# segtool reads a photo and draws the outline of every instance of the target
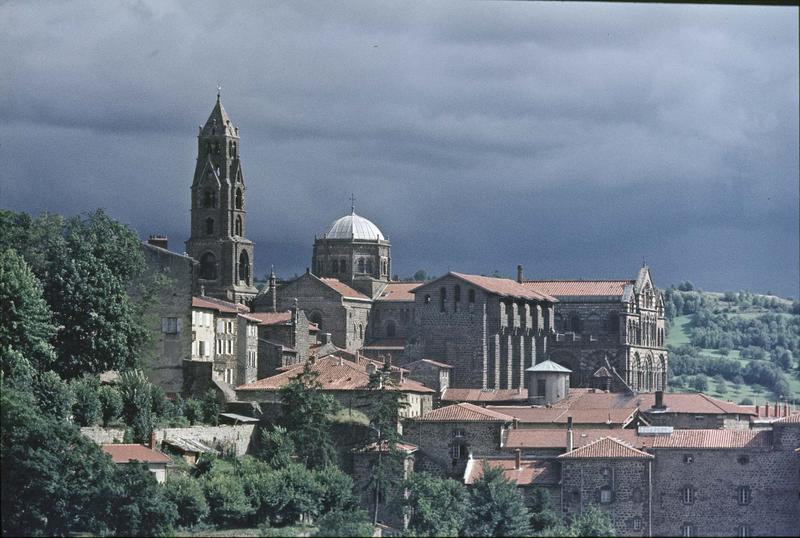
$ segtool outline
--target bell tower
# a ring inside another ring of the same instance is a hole
[[[205,125],[199,128],[197,161],[191,191],[191,235],[186,244],[187,253],[200,262],[199,286],[203,286],[207,295],[230,301],[245,303],[257,294],[257,290],[253,285],[252,265],[254,244],[246,238],[245,188],[239,155],[239,131],[230,120],[222,104],[218,90],[216,103]]]

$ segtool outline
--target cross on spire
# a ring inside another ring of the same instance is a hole
[[[220,99],[221,91],[221,86],[218,82],[217,89],[217,97],[218,101]]]
[[[354,207],[355,209],[355,201],[356,199],[353,193],[351,193],[351,198],[350,196],[351,204],[351,213],[354,214],[355,212]]]

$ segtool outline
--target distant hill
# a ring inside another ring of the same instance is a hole
[[[765,400],[776,401],[783,397],[790,401],[800,400],[800,302],[769,295],[761,295],[748,292],[708,292],[695,289],[689,282],[665,290],[665,304],[668,321],[667,345],[670,351],[670,386],[672,390],[699,390],[714,396],[740,403],[759,403]]]

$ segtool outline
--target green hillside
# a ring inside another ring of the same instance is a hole
[[[800,303],[775,296],[754,294],[747,292],[705,292],[695,289],[689,282],[665,291],[665,303],[668,322],[667,345],[670,351],[670,386],[672,390],[699,390],[713,396],[739,403],[775,401],[783,397],[790,401],[800,400]]]

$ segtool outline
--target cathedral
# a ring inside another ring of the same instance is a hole
[[[198,134],[197,159],[191,190],[191,236],[186,243],[186,253],[198,263],[195,288],[204,296],[248,305],[255,316],[300,309],[314,328],[343,350],[373,358],[391,358],[396,365],[427,359],[451,367],[450,386],[488,391],[526,389],[526,370],[548,359],[570,370],[570,386],[598,388],[615,391],[648,392],[665,389],[667,382],[664,304],[646,265],[633,280],[525,280],[519,265],[516,280],[451,272],[431,282],[392,282],[391,241],[374,222],[356,213],[354,203],[348,213],[334,220],[314,237],[310,266],[302,276],[278,285],[273,274],[268,285],[257,291],[253,282],[254,245],[246,236],[245,184],[240,159],[240,134],[226,113],[218,94],[213,110]]]

